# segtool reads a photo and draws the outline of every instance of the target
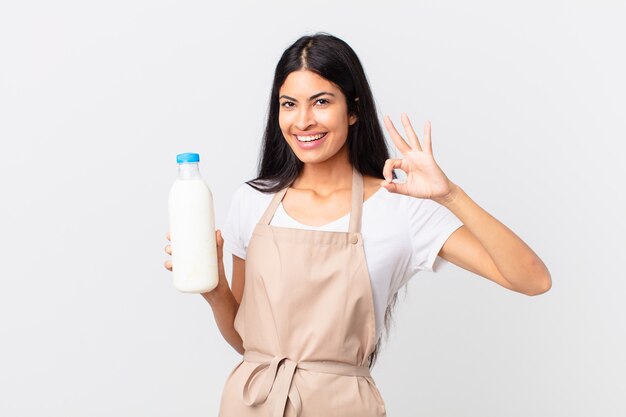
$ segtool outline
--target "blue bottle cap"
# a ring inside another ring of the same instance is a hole
[[[183,154],[178,154],[176,158],[178,164],[185,163],[190,163],[199,162],[199,154],[195,153],[181,153]]]

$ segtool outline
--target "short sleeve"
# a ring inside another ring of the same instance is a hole
[[[412,260],[411,265],[414,270],[420,270],[432,272],[438,272],[444,264],[449,263],[442,258],[438,257],[438,253],[452,233],[464,224],[447,208],[430,199],[424,199],[412,198],[409,202],[409,223],[412,246]]]
[[[224,242],[224,250],[245,260],[247,251],[244,236],[243,238],[244,224],[245,219],[242,216],[242,209],[245,205],[242,200],[244,197],[243,186],[236,190],[232,197],[230,206],[225,223],[221,231]]]

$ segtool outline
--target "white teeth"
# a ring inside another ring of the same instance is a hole
[[[308,142],[312,141],[317,140],[323,137],[326,133],[322,133],[314,136],[297,136],[296,134],[297,139],[302,142]]]

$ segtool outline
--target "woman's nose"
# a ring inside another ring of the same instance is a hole
[[[315,124],[315,119],[314,121],[313,113],[309,107],[303,105],[298,111],[296,122],[296,128],[302,131],[306,130],[311,126]]]

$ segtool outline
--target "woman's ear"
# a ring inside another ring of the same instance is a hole
[[[355,124],[358,119],[356,115],[356,114],[358,111],[359,98],[358,97],[354,99],[355,107],[355,113],[350,114],[349,120],[349,124],[350,126]]]

